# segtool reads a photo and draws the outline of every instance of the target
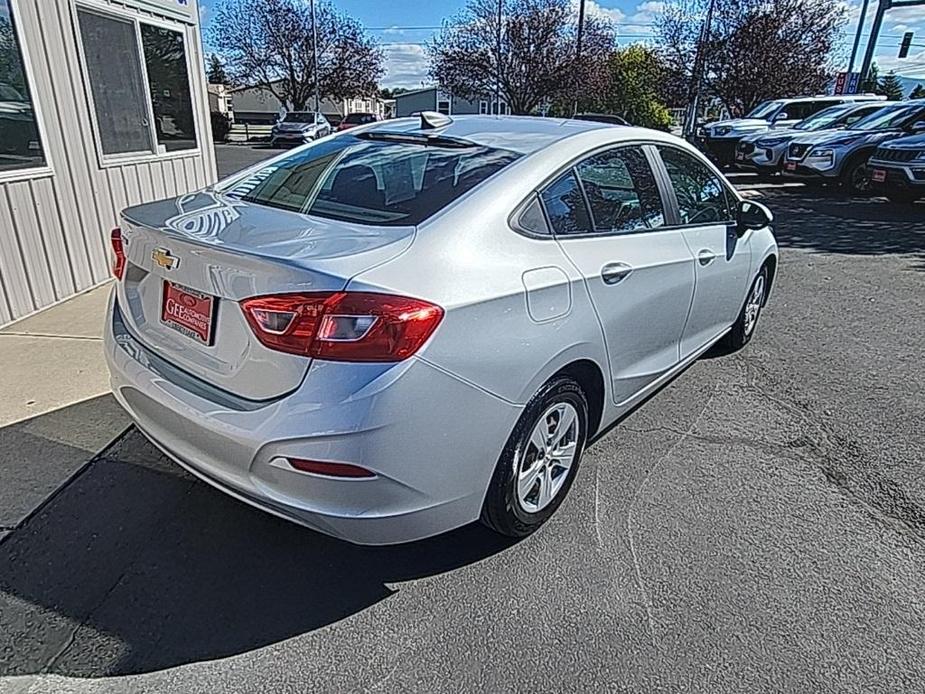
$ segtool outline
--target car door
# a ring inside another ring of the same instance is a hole
[[[681,336],[693,294],[694,282],[693,259],[681,231],[666,229],[665,207],[649,161],[654,155],[639,144],[612,148],[590,155],[556,179],[540,195],[556,240],[582,276],[602,326],[609,361],[613,397],[616,404],[623,403],[678,363]]]
[[[682,359],[715,339],[733,324],[741,309],[750,278],[751,255],[748,242],[749,234],[739,238],[736,232],[735,209],[737,198],[718,174],[696,155],[669,145],[659,145],[657,149],[669,187],[669,198],[684,238],[695,261],[695,287],[690,312],[682,335],[680,352]]]

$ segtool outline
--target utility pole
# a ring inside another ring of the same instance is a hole
[[[863,0],[859,21],[852,49],[847,71],[849,75],[853,72],[855,62],[862,34],[868,8],[869,0]]]
[[[496,53],[497,51],[496,59],[497,63],[495,91],[495,114],[501,116],[501,101],[500,90],[501,72],[502,50],[502,33],[503,11],[503,0],[498,0],[497,32],[496,33]]]
[[[316,114],[321,112],[320,104],[318,63],[317,30],[315,8],[315,0],[311,0],[310,9],[311,7],[311,18],[313,37],[313,61],[314,83],[315,112]]]
[[[585,14],[585,0],[580,0],[579,5],[579,12],[576,41],[576,69],[581,70],[582,47],[583,33]],[[578,91],[581,80],[575,79],[576,89],[575,97],[573,107],[573,116],[578,114]]]
[[[862,85],[866,80],[872,64],[876,45],[886,11],[890,9],[897,8],[921,6],[925,6],[925,0],[879,0],[879,2],[877,10],[866,49],[860,73],[858,84]]]
[[[711,35],[711,29],[715,0],[710,0],[704,22],[701,29],[692,77],[692,96],[683,133],[687,139],[691,139],[695,132],[698,115],[704,75],[706,58],[704,54]]]

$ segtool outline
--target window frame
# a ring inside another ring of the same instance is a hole
[[[92,0],[77,0],[71,4],[76,47],[81,69],[81,85],[84,89],[94,136],[94,143],[100,168],[104,169],[141,163],[200,157],[203,153],[203,126],[201,110],[195,99],[196,92],[195,71],[191,54],[192,45],[187,32],[189,26],[181,22],[140,13],[128,8],[118,7]],[[152,149],[114,154],[104,153],[88,65],[86,59],[78,13],[79,9],[113,20],[130,22],[134,29],[148,116],[148,127]],[[153,102],[151,98],[151,89],[141,32],[141,23],[180,33],[183,39],[184,52],[195,134],[196,148],[161,152],[157,137]]]
[[[50,150],[44,113],[44,109],[35,87],[38,82],[35,78],[35,70],[28,44],[23,33],[21,19],[23,14],[19,5],[19,0],[9,0],[9,5],[13,21],[13,34],[18,46],[23,67],[23,73],[28,89],[33,112],[45,162],[43,165],[0,171],[0,184],[23,180],[29,180],[56,176],[52,154]]]

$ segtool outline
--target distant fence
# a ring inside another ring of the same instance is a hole
[[[232,125],[227,138],[229,142],[264,142],[269,141],[272,127],[272,125],[259,125],[244,123],[236,123]]]

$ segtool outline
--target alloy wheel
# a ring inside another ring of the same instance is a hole
[[[572,404],[561,402],[550,406],[536,422],[528,440],[517,459],[516,497],[521,508],[528,513],[536,513],[547,507],[562,489],[576,456],[579,434],[580,421],[577,410]]]

